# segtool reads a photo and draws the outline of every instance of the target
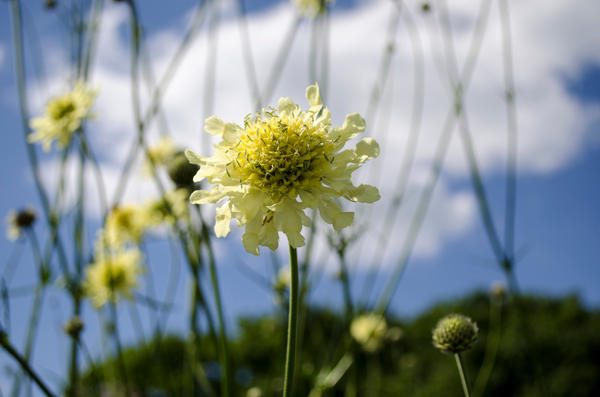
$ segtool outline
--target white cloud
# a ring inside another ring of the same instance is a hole
[[[600,54],[589,49],[600,48],[600,31],[593,16],[600,14],[600,3],[578,0],[541,5],[535,2],[512,2],[511,7],[519,125],[519,169],[521,173],[546,173],[566,165],[582,148],[591,123],[598,119],[600,110],[586,108],[568,93],[562,82],[563,75],[576,75],[583,62],[600,62]],[[332,112],[334,123],[339,124],[347,113],[358,111],[364,114],[385,43],[387,22],[394,6],[388,1],[365,2],[360,7],[331,16],[330,68],[327,103]],[[90,124],[90,136],[107,170],[118,170],[134,134],[128,66],[128,45],[120,35],[128,18],[122,7],[107,7],[98,48],[98,61],[91,80],[102,88],[97,105],[98,120]],[[482,171],[487,175],[504,172],[507,119],[503,100],[502,39],[497,8],[493,6],[479,61],[467,97],[467,107],[472,135]],[[390,129],[386,137],[381,123],[368,126],[367,133],[382,142],[382,156],[364,168],[375,167],[383,198],[374,208],[372,227],[380,224],[390,199],[408,134],[412,105],[412,57],[406,31],[401,27],[390,72],[390,81],[383,96],[390,102],[382,104],[381,113],[390,112]],[[181,64],[164,99],[165,114],[173,136],[182,145],[200,151],[206,61],[208,40],[205,28]],[[429,171],[435,147],[450,100],[432,61],[434,53],[440,55],[439,40],[430,40],[435,33],[419,13],[413,12],[426,48],[426,96],[422,131],[415,159],[415,169],[408,187],[410,202],[401,210],[394,235],[403,236],[411,217],[417,196]],[[226,17],[218,28],[219,43],[215,82],[214,113],[225,120],[239,122],[254,108],[247,82],[237,21]],[[416,247],[417,255],[433,255],[447,240],[470,230],[477,216],[472,193],[452,190],[448,179],[443,176]],[[259,83],[264,87],[276,53],[295,15],[287,3],[248,18],[249,30]],[[305,107],[304,90],[308,83],[310,24],[303,22],[273,97],[288,96]],[[478,7],[477,2],[462,0],[451,3],[451,19],[455,25],[454,38],[461,63],[470,41]],[[180,39],[178,29],[150,32],[148,43],[155,71],[164,71]],[[457,135],[452,142],[445,166],[452,178],[467,178],[467,168],[462,147]],[[107,180],[116,179],[117,171],[106,171]],[[138,196],[144,191],[130,186],[129,193]],[[155,139],[157,130],[155,122],[150,139]],[[48,87],[61,86],[55,80]]]

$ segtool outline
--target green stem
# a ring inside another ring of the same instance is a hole
[[[515,89],[512,52],[510,21],[510,15],[507,1],[503,0],[498,3],[500,12],[500,25],[502,29],[504,77],[506,95],[507,129],[507,160],[506,201],[505,224],[505,250],[507,257],[512,259],[514,255],[514,240],[516,208],[516,182],[517,160],[517,134],[518,132],[515,97]]]
[[[398,286],[400,280],[409,261],[420,230],[422,225],[436,185],[442,170],[445,158],[456,122],[461,114],[462,110],[462,100],[469,86],[480,51],[487,23],[489,0],[485,0],[480,8],[476,27],[460,77],[461,95],[454,95],[451,106],[448,111],[440,137],[438,141],[430,171],[429,179],[421,192],[416,209],[413,214],[409,228],[401,249],[401,253],[395,269],[389,278],[377,302],[376,310],[381,313],[386,310]]]
[[[283,397],[292,397],[292,392],[294,371],[297,339],[296,334],[298,301],[298,267],[297,250],[290,245],[289,249],[290,257],[290,284],[289,305],[288,328],[286,351],[285,371]]]
[[[219,332],[220,358],[222,368],[221,375],[221,381],[222,385],[221,390],[221,394],[223,397],[227,397],[231,395],[231,367],[229,357],[228,345],[226,331],[226,326],[223,314],[223,310],[219,288],[215,257],[210,240],[210,235],[205,223],[202,221],[202,229],[206,246],[208,251],[209,259],[209,266],[214,296],[220,328]]]
[[[340,263],[340,281],[342,285],[344,303],[345,305],[345,312],[346,318],[349,322],[351,320],[353,313],[353,307],[351,291],[349,278],[349,274],[345,257],[345,247],[341,247],[338,250],[338,256]]]
[[[257,80],[256,71],[251,51],[249,32],[246,17],[246,11],[244,3],[244,0],[237,0],[238,10],[238,18],[239,30],[242,43],[242,53],[245,66],[246,76],[255,106],[256,111],[260,111],[262,107],[262,101],[260,95],[260,91]]]
[[[490,332],[487,340],[485,353],[483,363],[474,384],[473,397],[482,396],[492,372],[499,347],[501,339],[501,321],[502,311],[501,302],[497,302],[497,298],[492,297],[492,301],[490,304]]]
[[[46,396],[51,397],[55,396],[30,366],[27,362],[14,348],[10,343],[5,333],[1,331],[0,338],[0,344],[5,351],[19,363],[21,367],[29,376],[39,387]]]
[[[127,372],[120,339],[118,329],[118,316],[115,303],[111,303],[110,307],[113,326],[112,332],[116,348],[117,354],[117,358],[121,379],[124,383],[126,395],[130,395],[129,383],[128,379]]]
[[[465,374],[463,367],[462,358],[461,359],[460,353],[455,353],[454,355],[461,380],[463,390],[465,397],[470,397]]]
[[[402,162],[394,190],[394,195],[387,210],[383,225],[377,239],[375,252],[368,267],[369,271],[361,291],[360,305],[364,307],[368,306],[380,269],[392,235],[392,231],[397,221],[400,207],[403,203],[409,179],[412,171],[420,133],[423,113],[425,84],[424,59],[423,44],[416,25],[409,11],[405,6],[401,14],[399,10],[403,3],[399,0],[395,0],[399,15],[403,17],[410,42],[413,61],[413,93],[411,121],[408,140],[402,156]],[[364,243],[358,248],[363,249]],[[355,258],[359,258],[359,251]]]
[[[70,387],[68,395],[71,396],[77,396],[78,394],[79,371],[78,370],[78,344],[76,338],[71,338],[70,354],[69,369],[69,383]],[[81,312],[81,298],[77,295],[73,295],[73,316],[79,316]]]
[[[66,279],[69,279],[69,275],[66,254],[57,230],[58,226],[58,221],[55,215],[52,211],[47,192],[43,185],[40,173],[37,155],[33,145],[26,140],[30,132],[29,125],[29,111],[26,92],[27,88],[25,70],[24,48],[22,30],[22,18],[20,4],[19,0],[11,0],[11,16],[16,79],[20,112],[24,140],[31,171],[34,181],[50,231],[52,244],[53,248],[56,245],[59,262],[63,270]]]

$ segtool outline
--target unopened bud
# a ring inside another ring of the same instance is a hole
[[[469,317],[459,314],[449,314],[438,322],[433,332],[432,337],[434,346],[443,352],[448,353],[459,353],[471,348],[478,338],[478,326]]]
[[[168,169],[168,174],[171,179],[176,185],[178,187],[189,187],[193,185],[193,178],[199,169],[199,166],[195,164],[191,164],[185,155],[183,151],[180,151],[175,154],[167,165]]]
[[[46,0],[44,4],[45,9],[50,10],[51,10],[55,8],[57,4],[57,1],[53,0]]]
[[[78,339],[79,336],[84,327],[84,323],[83,322],[80,318],[79,316],[74,316],[66,323],[64,327],[64,331],[74,339]]]

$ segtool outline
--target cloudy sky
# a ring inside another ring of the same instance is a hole
[[[249,8],[247,34],[258,87],[264,92],[280,47],[289,46],[289,55],[272,94],[262,105],[275,104],[278,97],[287,96],[305,107],[304,88],[318,79],[336,126],[352,111],[367,115],[374,84],[379,80],[383,56],[390,54],[389,72],[364,135],[375,137],[381,145],[381,157],[367,164],[355,180],[378,185],[383,198],[370,208],[356,208],[358,222],[365,230],[351,256],[350,265],[357,275],[356,291],[373,257],[390,202],[397,192],[397,182],[414,121],[415,102],[415,57],[423,51],[424,97],[413,166],[384,261],[378,288],[395,267],[420,194],[429,177],[434,156],[452,100],[448,79],[455,67],[462,70],[468,55],[480,10],[478,1],[456,0],[447,3],[455,56],[447,56],[437,1],[429,14],[422,14],[419,1],[405,1],[400,15],[392,1],[337,1],[330,16],[328,45],[324,32],[316,34],[317,47],[329,46],[327,76],[310,74],[313,27],[308,18],[301,21],[291,44],[285,39],[296,18],[295,8],[286,1],[262,0]],[[599,279],[600,191],[597,174],[600,166],[600,30],[597,25],[600,3],[582,0],[509,2],[518,125],[518,174],[516,235],[517,277],[524,291],[556,295],[577,292],[588,305],[600,305]],[[503,279],[484,232],[459,131],[455,128],[429,211],[391,309],[401,315],[412,315],[438,300],[459,295]],[[204,118],[212,114],[237,123],[256,108],[245,64],[244,47],[233,0],[221,2],[219,22],[211,37],[207,23],[203,24],[173,77],[164,97],[164,123],[155,122],[149,132],[149,142],[157,142],[160,132],[167,131],[179,145],[209,155],[210,149],[202,132]],[[491,2],[474,71],[466,92],[465,109],[476,155],[498,233],[503,237],[507,129],[502,28],[497,0]],[[104,8],[96,60],[90,79],[99,90],[95,120],[89,124],[89,136],[99,157],[109,192],[113,192],[134,128],[130,97],[128,14],[125,6],[108,2]],[[7,188],[0,199],[0,214],[27,204],[39,206],[26,161],[16,97],[8,4],[0,4],[0,112],[3,128],[0,182]],[[24,14],[28,50],[31,107],[34,114],[42,111],[45,100],[68,87],[69,49],[57,16],[43,11],[37,1],[29,3]],[[270,277],[266,252],[259,259],[243,256],[238,232],[219,243],[222,280],[229,316],[270,311],[272,298],[247,277],[249,270]],[[194,15],[195,1],[179,1],[166,8],[163,1],[139,1],[147,54],[155,77],[162,77]],[[126,200],[141,201],[155,194],[152,184],[137,171],[127,189]],[[341,301],[337,285],[325,278],[314,301],[336,305]],[[69,310],[57,296],[52,298],[46,322],[56,329]],[[327,253],[324,237],[317,244],[317,265],[334,272],[338,263]],[[46,155],[43,159],[44,181],[50,187],[57,178],[57,158]],[[214,102],[206,100],[207,70],[214,59]],[[20,268],[12,284],[26,286],[30,270]],[[1,260],[7,262],[13,243],[1,241]],[[98,201],[91,198],[87,204],[90,215],[98,214]],[[25,314],[13,318],[13,330],[25,325]],[[59,347],[40,353],[41,366]],[[165,246],[156,246],[157,258],[165,257]],[[145,105],[149,104],[147,90],[143,90]],[[27,305],[16,299],[16,307]],[[54,341],[61,328],[51,334]]]

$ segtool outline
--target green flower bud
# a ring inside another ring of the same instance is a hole
[[[51,10],[55,8],[57,6],[57,2],[54,0],[46,0],[44,4],[44,6],[47,10]]]
[[[64,329],[65,333],[69,335],[74,339],[78,339],[79,335],[83,329],[84,328],[84,324],[82,320],[78,316],[74,316],[65,324]]]
[[[34,210],[32,209],[27,208],[22,210],[17,213],[15,223],[21,228],[27,228],[32,226],[36,219],[36,214]]]
[[[27,208],[21,210],[18,212],[11,211],[8,216],[6,220],[7,224],[7,237],[11,240],[15,240],[19,238],[25,229],[31,228],[34,223],[36,219],[36,212],[32,209]]]
[[[433,332],[432,337],[434,346],[443,352],[448,353],[459,353],[471,348],[478,338],[478,326],[469,317],[459,314],[450,314],[439,320]]]
[[[173,155],[167,166],[168,174],[172,181],[179,187],[189,187],[193,185],[193,178],[199,169],[199,166],[195,164],[191,164],[188,160],[183,151],[180,151]]]

